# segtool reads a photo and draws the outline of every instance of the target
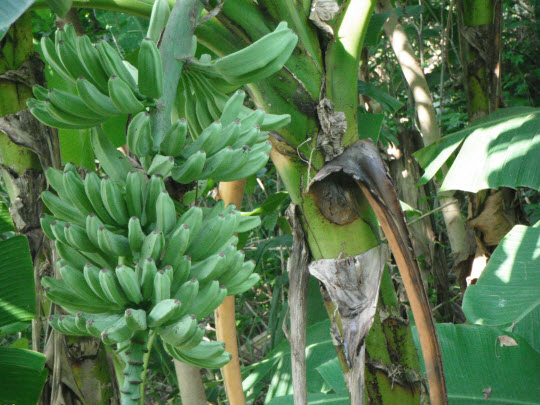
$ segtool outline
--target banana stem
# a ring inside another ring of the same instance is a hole
[[[192,39],[202,7],[202,3],[198,0],[178,0],[172,10],[161,41],[160,50],[162,61],[164,75],[163,79],[165,84],[162,97],[157,101],[157,105],[152,114],[152,127],[154,139],[157,141],[162,139],[171,125],[171,114],[183,66],[187,57],[191,56],[191,49]]]
[[[216,309],[215,314],[216,329],[217,339],[224,342],[227,351],[231,354],[232,358],[230,362],[222,368],[227,398],[230,405],[245,405],[245,397],[243,392],[241,371],[240,369],[237,339],[235,313],[235,300],[234,296],[228,296],[222,304]],[[246,180],[245,179],[232,182],[221,182],[219,186],[219,196],[227,204],[234,203],[237,207],[241,207]]]
[[[120,391],[121,393],[121,405],[139,405],[141,402],[141,398],[140,387],[143,382],[143,377],[146,373],[147,362],[144,361],[148,351],[147,347],[148,335],[148,331],[141,331],[134,334],[130,340],[130,344],[126,351],[122,353],[126,365],[123,371],[124,376],[124,382]]]

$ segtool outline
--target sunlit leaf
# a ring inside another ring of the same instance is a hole
[[[19,235],[0,242],[0,256],[2,259],[0,262],[0,326],[4,326],[15,322],[28,321],[35,317],[35,299],[33,267],[28,244],[27,237]]]
[[[19,0],[15,1],[0,1],[0,31],[4,34],[15,21],[33,4],[35,0]],[[4,36],[1,34],[0,38]]]
[[[43,367],[47,358],[43,354],[27,350],[12,348],[0,348],[0,368],[1,372],[0,385],[0,403],[23,405],[32,405],[36,404],[40,396],[42,388],[49,372]]]
[[[517,322],[540,305],[540,228],[517,225],[504,238],[494,252],[482,274],[475,285],[469,286],[465,293],[463,301],[463,310],[469,322],[486,325],[503,325]]]
[[[449,403],[457,405],[484,403],[485,392],[489,392],[489,403],[498,404],[538,404],[538,381],[540,381],[540,354],[531,348],[525,340],[515,334],[511,336],[519,345],[512,347],[498,345],[498,336],[510,334],[491,327],[472,325],[438,324],[437,329],[442,353],[445,376],[447,386]],[[420,351],[417,330],[413,327],[413,334],[416,347]]]

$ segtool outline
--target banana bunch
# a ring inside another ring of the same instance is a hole
[[[247,177],[257,172],[267,163],[271,146],[266,132],[261,131],[260,126],[264,121],[266,115],[263,109],[252,110],[241,119],[237,119],[243,107],[245,92],[239,89],[227,101],[219,112],[219,119],[210,123],[195,140],[189,136],[190,123],[196,118],[178,119],[162,139],[154,139],[151,128],[150,114],[144,111],[137,114],[129,124],[127,132],[127,141],[129,148],[139,156],[143,167],[149,175],[170,176],[179,183],[188,184],[194,181],[211,178],[217,181],[231,181]],[[287,114],[286,119],[290,118]]]
[[[100,41],[94,46],[87,36],[77,36],[72,25],[67,25],[62,29],[56,30],[54,43],[48,36],[41,39],[42,54],[51,67],[74,87],[72,92],[55,89],[48,90],[40,85],[33,88],[35,99],[29,99],[27,104],[34,116],[44,124],[52,127],[66,129],[78,129],[95,127],[112,116],[123,114],[135,114],[155,105],[163,90],[163,74],[161,57],[155,42],[149,38],[143,39],[138,55],[138,83],[118,52],[105,41]]]
[[[45,175],[57,194],[47,191],[42,194],[42,200],[52,214],[43,216],[41,224],[45,234],[55,242],[60,258],[58,268],[61,279],[44,277],[42,282],[47,298],[65,309],[69,315],[53,316],[50,321],[52,326],[60,332],[71,335],[100,337],[105,344],[118,344],[118,351],[133,344],[134,336],[153,330],[159,334],[173,355],[200,366],[220,367],[230,359],[220,344],[203,342],[204,331],[199,325],[200,321],[211,314],[228,295],[238,294],[254,286],[260,277],[253,273],[255,265],[252,261],[245,262],[245,254],[236,248],[237,238],[234,233],[247,231],[260,224],[259,218],[242,216],[233,205],[226,206],[222,201],[211,208],[191,207],[182,216],[177,215],[174,202],[166,191],[163,177],[159,174],[148,175],[140,171],[133,170],[128,173],[123,186],[108,177],[100,178],[92,171],[82,179],[73,164],[66,164],[64,172],[50,167]],[[197,348],[201,344],[209,350]]]
[[[208,55],[204,55],[198,60],[191,60],[188,66],[193,69],[200,71],[209,76],[214,77],[218,77],[233,85],[241,85],[262,80],[278,72],[289,58],[296,46],[298,38],[294,32],[289,29],[286,22],[281,22],[274,31],[266,35],[247,47],[227,56],[213,60]]]
[[[220,120],[226,106],[229,100],[229,97],[217,89],[214,84],[221,79],[214,79],[206,77],[201,71],[185,69],[181,79],[177,95],[176,104],[176,108],[180,116],[186,117],[189,132],[196,137],[200,135],[204,129],[211,125],[215,120]],[[258,125],[262,131],[276,130],[286,125],[290,122],[290,116],[287,114],[277,115],[264,113],[262,120]],[[253,110],[241,104],[236,111],[236,118],[242,120],[252,114]]]

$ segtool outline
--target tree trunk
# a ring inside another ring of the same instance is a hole
[[[469,121],[473,122],[488,115],[503,105],[501,82],[502,36],[502,1],[494,0],[483,1],[474,0],[470,2],[458,1],[460,40],[464,74],[464,81],[469,117]],[[497,191],[487,190],[469,194],[469,216],[468,223],[474,232],[477,246],[472,267],[458,275],[458,280],[463,291],[469,284],[474,284],[482,272],[492,252],[506,234],[518,222],[521,215],[517,194],[514,190],[503,188]]]
[[[27,99],[32,97],[32,85],[44,83],[43,64],[34,51],[30,13],[26,13],[17,21],[3,39],[1,45],[6,60],[14,61],[0,76],[0,166],[2,179],[8,191],[11,202],[10,211],[17,231],[28,236],[34,266],[36,291],[37,317],[33,324],[32,349],[45,352],[50,373],[48,381],[44,388],[40,404],[74,404],[82,402],[97,404],[114,404],[115,391],[110,375],[106,352],[97,340],[89,339],[67,338],[52,331],[41,319],[54,311],[48,302],[41,294],[41,277],[55,274],[55,256],[54,245],[44,237],[40,224],[42,209],[40,194],[47,187],[44,171],[49,167],[60,167],[60,153],[57,131],[40,124],[30,113],[25,104]],[[41,339],[44,334],[46,340],[43,345]]]

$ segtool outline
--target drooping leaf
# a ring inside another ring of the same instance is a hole
[[[29,321],[35,317],[35,297],[33,267],[27,239],[25,236],[19,235],[0,242],[0,256],[2,259],[0,262],[0,326],[4,326],[16,322]]]
[[[0,403],[23,405],[32,405],[36,404],[40,396],[42,388],[49,372],[44,367],[46,359],[45,355],[37,352],[27,350],[12,348],[0,348],[0,368],[1,372],[0,385]]]
[[[4,203],[0,203],[0,234],[7,232],[13,231],[14,227],[11,219],[8,206]]]
[[[428,182],[447,161],[452,154],[463,142],[463,146],[446,177],[441,190],[457,189],[475,192],[481,189],[489,188],[526,186],[540,188],[540,166],[536,163],[540,145],[540,110],[529,107],[514,107],[497,110],[489,116],[474,123],[467,128],[445,137],[436,146],[431,145],[413,154],[425,171],[418,183],[420,186]]]
[[[518,321],[540,306],[540,228],[517,225],[504,238],[494,252],[482,274],[475,285],[470,285],[464,295],[463,304],[463,310],[469,322],[486,325],[503,325]]]
[[[359,139],[372,139],[375,144],[378,142],[382,125],[384,118],[384,114],[361,114],[359,111],[358,118],[358,131]]]
[[[16,1],[4,1],[0,2],[0,32],[4,34],[0,34],[0,40],[5,34],[11,25],[33,4],[35,0],[18,0]]]
[[[462,190],[472,192],[476,192],[483,189],[497,189],[504,186],[513,188],[522,187],[540,188],[540,108],[535,111],[525,115],[523,115],[508,119],[504,122],[494,126],[489,126],[482,130],[476,130],[467,137],[457,157],[446,176],[440,190]]]
[[[540,353],[536,352],[524,339],[516,335],[490,327],[474,325],[437,324],[437,329],[442,352],[449,403],[457,405],[485,403],[502,404],[538,404],[538,381],[540,381]],[[509,335],[519,344],[516,346],[499,346],[498,337],[503,335]],[[421,355],[416,327],[413,327],[413,335],[417,349]],[[484,390],[491,391],[489,401],[485,401]]]
[[[265,200],[259,207],[254,210],[250,212],[243,213],[243,215],[249,216],[253,216],[267,214],[271,213],[277,210],[280,205],[288,198],[289,194],[285,191],[281,191],[269,195]]]
[[[358,83],[358,93],[367,96],[374,99],[380,103],[383,107],[391,113],[394,113],[404,105],[402,102],[393,97],[387,92],[378,87],[366,82],[359,80]]]
[[[345,381],[341,367],[337,357],[317,367],[317,370],[329,385],[336,393],[340,393],[348,395],[348,393]]]
[[[262,380],[271,372],[274,377],[270,377],[271,381],[265,401],[266,403],[276,397],[289,395],[293,393],[291,370],[290,347],[289,342],[285,340],[281,343],[261,361],[244,369],[247,375],[243,382],[244,391],[250,391],[252,396],[248,396],[248,400],[256,398],[256,391]],[[335,358],[335,352],[330,333],[330,321],[326,320],[307,328],[306,357],[307,381],[307,387],[308,393],[319,393],[325,383],[323,378],[316,368],[334,358]]]

